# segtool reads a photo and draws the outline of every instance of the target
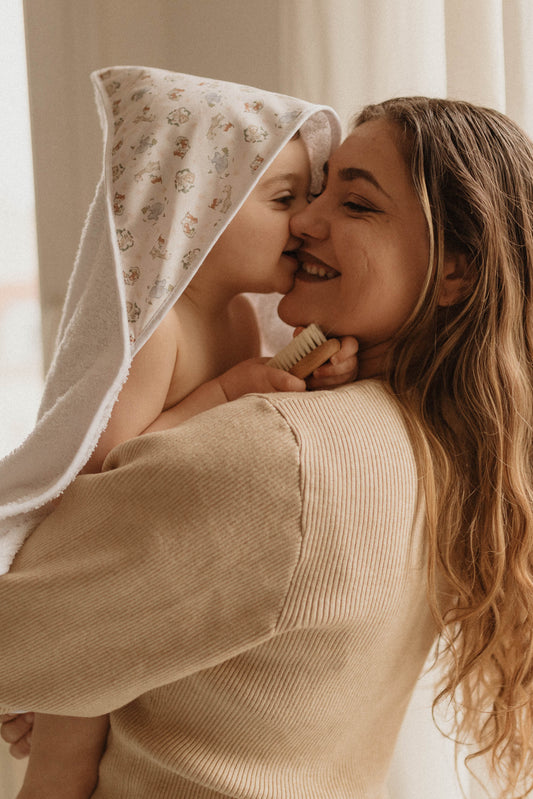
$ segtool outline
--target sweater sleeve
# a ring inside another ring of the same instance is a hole
[[[81,476],[67,489],[58,508],[34,531],[18,555],[10,573],[0,578],[0,706],[7,708],[86,716],[107,713],[149,690],[210,667],[268,639],[275,629],[299,554],[301,510],[298,449],[289,428],[275,410],[260,397],[251,396],[199,416],[175,430],[144,436],[125,443],[110,453],[101,474]]]

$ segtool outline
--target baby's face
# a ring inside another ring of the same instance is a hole
[[[274,292],[285,293],[291,289],[297,264],[293,252],[300,241],[290,234],[289,223],[292,215],[306,206],[310,183],[310,164],[305,146],[300,138],[295,138],[286,145],[262,177],[242,207],[213,248],[202,268],[213,268],[219,279],[224,279],[233,290],[265,293]]]

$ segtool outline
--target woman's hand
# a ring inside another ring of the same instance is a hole
[[[312,375],[307,379],[307,387],[312,390],[329,388],[346,384],[355,381],[358,375],[358,362],[357,355],[359,346],[357,340],[351,336],[347,336],[340,339],[341,343],[341,349],[331,357],[329,361],[314,371]],[[304,328],[297,328],[296,334]]]
[[[4,741],[10,744],[9,752],[16,759],[22,759],[26,757],[30,754],[31,746],[31,736],[34,718],[34,713],[25,713],[23,714],[14,714],[0,715],[0,723],[1,725],[0,734]]]

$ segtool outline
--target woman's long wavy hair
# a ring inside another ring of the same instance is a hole
[[[500,782],[504,797],[524,795],[533,771],[533,144],[519,127],[501,113],[464,102],[415,97],[396,99],[364,108],[354,125],[381,118],[394,124],[429,228],[430,262],[425,288],[411,317],[400,332],[390,356],[389,384],[403,406],[417,448],[425,487],[430,538],[429,597],[440,632],[440,654],[447,664],[443,688],[435,704],[451,699],[459,739],[475,744],[477,754],[489,755],[490,770]],[[438,307],[445,256],[462,254],[464,295],[451,307]]]

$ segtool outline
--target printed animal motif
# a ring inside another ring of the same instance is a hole
[[[261,126],[252,125],[244,129],[244,138],[246,142],[255,143],[264,141],[268,138],[268,134],[266,130]]]
[[[146,87],[144,87],[139,90],[135,92],[131,95],[131,100],[135,102],[139,101],[148,93],[150,93],[150,89]]]
[[[231,185],[226,185],[222,192],[223,197],[216,198],[215,197],[209,205],[209,207],[214,210],[217,210],[222,213],[226,213],[231,207],[231,193],[232,189]]]
[[[115,100],[112,105],[112,112],[114,116],[117,116],[119,112],[119,109],[122,101],[119,97],[119,99]]]
[[[148,295],[147,303],[151,305],[153,300],[158,300],[164,295],[167,284],[167,278],[159,279],[159,276],[155,281],[155,282],[150,289]]]
[[[166,239],[162,236],[159,236],[157,241],[149,252],[153,259],[158,258],[164,260],[168,260],[169,256],[168,250],[166,245],[167,243]]]
[[[264,162],[264,158],[258,154],[257,154],[254,159],[250,164],[250,168],[252,172],[255,172]]]
[[[216,136],[217,132],[221,130],[225,132],[235,126],[226,119],[221,113],[212,118],[210,126],[206,135],[209,140],[213,140]]]
[[[119,119],[115,121],[114,126],[114,133],[116,134],[124,122],[124,118],[122,117],[119,118]]]
[[[174,101],[179,100],[184,91],[184,89],[180,88],[175,88],[173,89],[167,93],[168,98]]]
[[[132,324],[136,323],[139,318],[141,311],[140,307],[134,302],[126,301],[126,306],[128,322]]]
[[[212,91],[206,94],[206,101],[209,107],[213,107],[221,101],[222,97],[220,93],[215,91]]]
[[[123,269],[123,277],[125,285],[134,285],[140,277],[141,273],[139,267],[131,267],[126,273]]]
[[[188,211],[181,221],[182,228],[184,232],[187,237],[191,238],[195,235],[196,231],[196,227],[195,226],[198,222],[198,218],[195,217]]]
[[[301,114],[301,110],[292,110],[294,111],[289,111],[282,114],[276,114],[278,121],[275,127],[282,128],[292,123],[298,119]]]
[[[163,212],[165,208],[164,203],[157,201],[151,201],[141,209],[144,217],[144,221],[157,221]]]
[[[125,199],[125,195],[115,192],[113,204],[114,214],[118,216],[123,214],[124,210],[124,206],[123,202]]]
[[[143,107],[142,112],[132,121],[136,124],[142,122],[154,122],[156,118],[156,114],[150,114],[150,106],[147,105]]]
[[[123,139],[120,139],[114,146],[112,149],[112,154],[114,155],[122,148],[124,141]]]
[[[140,155],[152,149],[157,143],[157,139],[150,135],[142,136],[137,146],[131,146],[131,148],[134,152],[134,156]]]
[[[110,97],[117,92],[121,85],[120,82],[116,81],[112,81],[106,85],[106,91],[109,97]]]
[[[180,107],[182,108],[176,109],[168,114],[167,117],[168,124],[179,126],[186,123],[189,119],[191,115],[190,111],[184,107]]]
[[[190,148],[190,143],[188,137],[181,136],[176,139],[176,148],[173,152],[174,155],[182,158],[186,155]]]
[[[125,229],[117,229],[116,233],[117,235],[117,240],[119,248],[122,252],[126,251],[134,246],[134,240],[133,236],[129,230]]]
[[[182,268],[185,270],[189,269],[193,263],[197,258],[197,257],[200,252],[200,248],[195,248],[187,252],[182,259],[181,264]]]
[[[228,168],[229,162],[229,151],[227,147],[223,147],[221,150],[215,149],[213,156],[209,159],[215,168],[216,171],[219,176],[225,175]]]
[[[187,168],[177,171],[175,178],[175,186],[178,192],[187,193],[194,187],[195,179],[195,175]]]
[[[136,182],[140,182],[146,174],[148,175],[151,183],[162,183],[160,161],[150,161],[144,168],[138,172],[134,174],[134,178]]]
[[[124,172],[125,171],[125,167],[123,165],[119,163],[119,164],[113,166],[112,169],[112,178],[113,182],[116,182],[121,176]]]
[[[254,113],[258,113],[263,110],[264,106],[263,101],[259,100],[253,100],[255,101],[245,102],[244,107],[246,112]]]

